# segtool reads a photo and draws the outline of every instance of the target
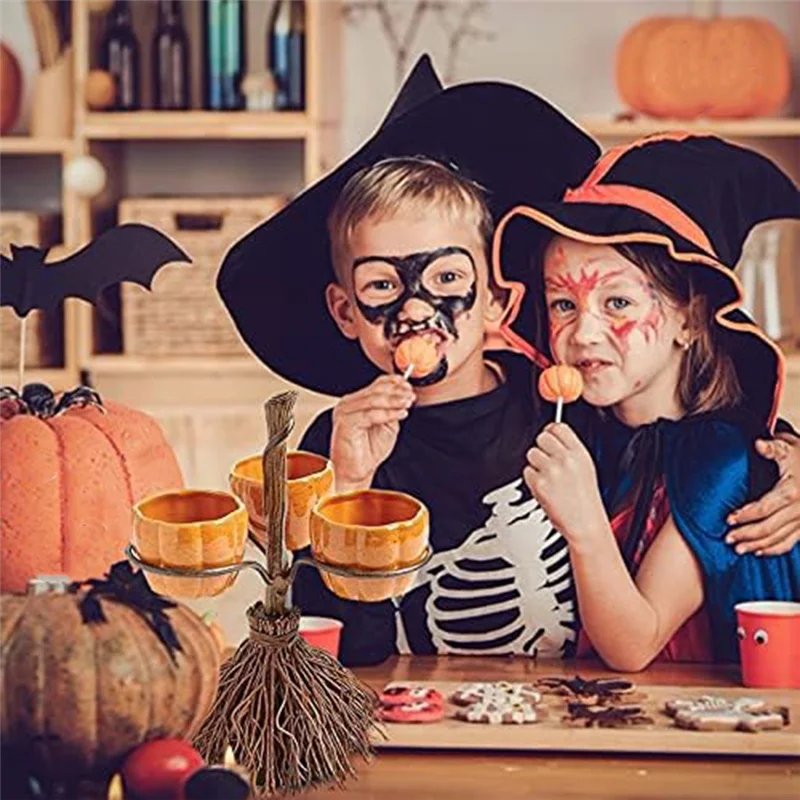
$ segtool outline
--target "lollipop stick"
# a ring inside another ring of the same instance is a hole
[[[409,364],[403,374],[403,378],[404,380],[408,380],[414,368],[414,364]]]
[[[555,422],[559,424],[562,420],[562,416],[564,401],[560,395],[557,399],[556,406]]]

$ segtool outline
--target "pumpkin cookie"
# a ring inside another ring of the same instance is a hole
[[[472,683],[461,684],[450,697],[451,702],[456,705],[464,707],[479,703],[495,702],[499,704],[506,701],[524,703],[533,705],[541,701],[541,695],[530,683],[513,683],[502,681],[496,682]]]
[[[534,704],[526,701],[506,699],[496,699],[472,703],[471,705],[461,707],[455,712],[454,718],[470,723],[491,724],[531,724],[537,722],[540,718],[540,714]]]
[[[440,721],[444,716],[444,709],[443,705],[422,700],[422,701],[393,705],[383,705],[378,710],[377,715],[380,720],[388,722],[401,723],[430,723]]]
[[[387,684],[379,694],[380,703],[384,706],[392,706],[403,705],[420,702],[424,702],[444,706],[444,697],[437,689],[422,685],[410,684]]]

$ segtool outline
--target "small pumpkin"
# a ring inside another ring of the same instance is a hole
[[[573,367],[563,364],[558,364],[543,370],[539,376],[538,387],[540,395],[548,402],[554,403],[560,398],[567,403],[573,402],[579,398],[583,390],[583,380],[580,371]]]
[[[0,43],[0,134],[5,134],[12,129],[18,118],[22,100],[22,88],[23,80],[22,71],[18,60],[12,50],[4,43]]]
[[[310,531],[312,553],[317,560],[331,565],[365,571],[383,572],[411,566],[423,561],[429,540],[429,511],[418,499],[404,493],[385,490],[367,489],[347,493],[332,495],[322,500],[312,509]],[[383,578],[360,578],[341,576],[321,569],[323,581],[333,593],[342,598],[370,602],[377,602],[404,594],[414,583],[415,573]]]
[[[0,392],[0,492],[4,509],[0,526],[0,589],[4,592],[24,592],[28,580],[38,574],[65,574],[73,578],[102,573],[106,566],[121,558],[130,538],[132,505],[147,495],[184,485],[177,459],[156,421],[146,414],[111,401],[101,401],[97,394],[85,386],[60,396],[41,384],[28,384],[20,394],[6,386]]]
[[[0,613],[0,641],[2,688],[0,699],[0,726],[4,748],[25,762],[32,774],[44,774],[52,781],[106,780],[130,749],[147,740],[164,737],[190,738],[205,718],[217,690],[220,654],[213,635],[200,617],[182,605],[172,604],[162,612],[182,649],[172,651],[159,636],[147,612],[115,596],[91,595],[94,590],[65,593],[66,581],[48,585],[44,580],[32,581],[29,595],[3,595]],[[105,619],[92,622],[84,621],[88,600],[93,596]],[[122,575],[120,598],[133,583],[130,577]],[[165,600],[151,593],[144,601],[152,607],[152,599]],[[141,584],[130,595],[142,599]],[[126,561],[117,569],[130,570]],[[97,582],[108,587],[112,581]]]
[[[768,20],[748,17],[717,17],[709,19],[688,16],[648,17],[629,30],[618,44],[616,63],[616,84],[621,97],[634,110],[650,116],[681,119],[710,118],[740,118],[770,115],[780,109],[787,101],[791,90],[791,55],[786,38],[779,29]]]

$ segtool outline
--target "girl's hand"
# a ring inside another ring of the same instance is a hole
[[[560,531],[572,547],[590,546],[602,532],[608,529],[607,517],[599,491],[594,463],[587,449],[572,429],[565,423],[550,423],[537,437],[535,446],[527,452],[528,465],[523,472],[525,481],[534,496],[542,506],[555,528]]]

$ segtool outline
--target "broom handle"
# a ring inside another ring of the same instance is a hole
[[[268,614],[281,614],[285,609],[289,584],[287,570],[287,553],[284,542],[287,472],[286,465],[287,439],[294,425],[293,410],[298,392],[290,391],[275,395],[267,400],[265,407],[268,441],[263,453],[262,460],[264,478],[263,485],[263,502],[266,526],[265,546],[267,571],[272,582],[266,588],[265,606]]]
[[[24,385],[24,373],[26,349],[27,315],[26,313],[21,319],[19,352],[18,369],[18,390],[21,395]]]

